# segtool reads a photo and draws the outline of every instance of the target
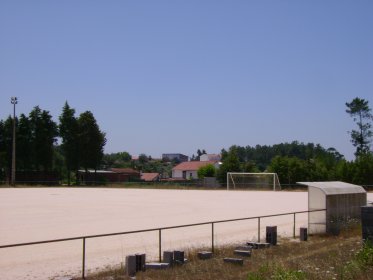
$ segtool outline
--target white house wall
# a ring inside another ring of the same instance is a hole
[[[184,179],[198,179],[197,171],[186,171],[186,178]],[[173,170],[172,173],[172,178],[183,178],[183,170]]]
[[[182,177],[183,172],[180,170],[172,170],[172,178],[182,178],[183,176]]]
[[[187,177],[186,179],[198,179],[197,171],[187,171],[186,173]]]
[[[209,161],[209,156],[206,154],[204,154],[200,156],[200,161]]]

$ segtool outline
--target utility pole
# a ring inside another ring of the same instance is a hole
[[[18,102],[18,101],[17,97],[11,97],[11,104],[13,104],[13,136],[12,155],[12,166],[11,181],[11,185],[14,186],[15,186],[16,162],[16,124],[15,111],[16,105]]]

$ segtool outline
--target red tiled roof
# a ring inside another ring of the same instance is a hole
[[[131,168],[111,168],[111,172],[112,171],[116,173],[129,174],[139,175],[139,171],[135,170]]]
[[[159,174],[160,173],[142,173],[141,178],[142,180],[147,181],[154,181],[158,178]]]
[[[207,165],[210,164],[214,165],[217,162],[213,161],[188,161],[190,162],[185,162],[181,163],[173,168],[173,170],[190,171],[194,171],[199,169],[199,168]]]

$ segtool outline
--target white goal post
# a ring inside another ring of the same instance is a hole
[[[234,189],[259,189],[257,190],[269,189],[274,191],[281,190],[281,187],[277,173],[256,173],[234,172],[227,172],[227,190]]]

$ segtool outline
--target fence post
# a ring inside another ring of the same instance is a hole
[[[214,253],[214,223],[211,223],[212,227],[212,253]]]
[[[258,243],[260,243],[260,217],[258,217]]]
[[[293,232],[293,237],[295,240],[296,236],[295,237],[296,232],[295,234],[296,228],[296,213],[294,213],[294,217]]]
[[[161,250],[162,250],[161,246],[162,240],[161,233],[161,229],[159,229],[159,262],[161,262],[161,256],[162,258]]]
[[[83,252],[82,267],[82,279],[85,279],[85,248],[86,238],[83,238]]]

